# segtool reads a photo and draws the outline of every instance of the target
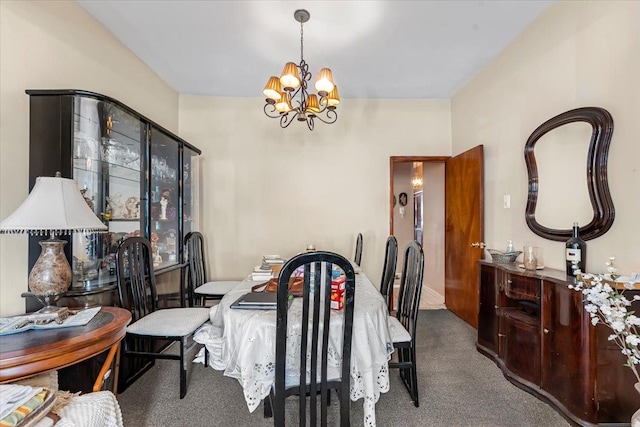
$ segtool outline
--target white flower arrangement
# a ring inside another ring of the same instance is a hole
[[[628,310],[632,301],[640,300],[640,295],[635,295],[630,301],[624,294],[625,290],[635,290],[634,280],[621,281],[614,264],[615,257],[610,257],[607,266],[608,274],[588,274],[577,271],[576,284],[568,286],[572,289],[582,292],[584,296],[585,310],[589,313],[593,326],[602,323],[614,332],[607,338],[618,346],[628,361],[624,364],[632,370],[638,382],[640,382],[640,377],[636,365],[640,364],[640,335],[638,331],[640,324],[640,318],[635,315],[633,311]],[[618,284],[622,285],[622,289],[618,289]]]

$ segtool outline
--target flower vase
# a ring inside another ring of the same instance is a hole
[[[631,423],[631,427],[640,427],[640,409],[639,409],[632,414],[630,425]],[[636,382],[634,386],[637,392],[640,393],[640,382]]]

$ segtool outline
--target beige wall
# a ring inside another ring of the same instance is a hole
[[[28,142],[29,100],[24,89],[82,89],[101,93],[117,99],[174,132],[178,130],[178,94],[170,88],[153,72],[74,2],[40,1],[3,1],[0,5],[0,218],[4,219],[14,211],[28,194]],[[27,236],[1,235],[0,240],[0,315],[18,314],[24,311],[24,301],[19,294],[27,290]]]
[[[342,100],[338,121],[332,125],[318,124],[312,133],[304,125],[296,122],[286,129],[281,129],[277,121],[263,115],[263,98],[214,98],[181,95],[180,100],[180,135],[203,150],[202,176],[204,190],[202,196],[203,230],[208,239],[208,251],[213,278],[242,278],[259,262],[263,254],[274,253],[289,257],[303,250],[311,242],[318,248],[353,256],[356,234],[361,231],[364,237],[362,267],[375,284],[380,280],[385,245],[389,230],[389,157],[393,155],[437,156],[450,154],[450,106],[448,100]]]
[[[615,221],[610,231],[601,237],[587,242],[587,271],[603,273],[608,256],[615,256],[621,273],[640,272],[640,145],[640,1],[564,1],[551,7],[496,59],[483,70],[452,99],[453,152],[458,153],[478,144],[485,144],[485,239],[490,248],[503,249],[510,238],[518,248],[527,243],[543,247],[545,265],[564,269],[564,243],[544,239],[532,233],[525,224],[524,213],[527,195],[527,175],[523,155],[524,144],[533,130],[549,118],[570,109],[586,106],[601,106],[613,115],[615,128],[609,154],[608,177],[616,212]],[[561,169],[556,176],[550,178],[551,191],[561,194],[567,191]],[[503,209],[503,194],[511,194],[511,209]],[[567,219],[566,228],[570,228],[571,220]]]

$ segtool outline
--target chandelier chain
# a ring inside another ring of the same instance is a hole
[[[300,24],[300,29],[301,47],[301,63],[303,60],[303,25],[304,25],[302,21]]]

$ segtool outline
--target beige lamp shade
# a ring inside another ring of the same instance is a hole
[[[285,91],[292,91],[296,89],[300,86],[300,81],[298,73],[298,69],[296,64],[292,62],[288,62],[285,66],[282,73],[280,78],[280,82],[282,86]]]
[[[57,235],[75,232],[89,233],[107,230],[107,226],[103,224],[86,203],[75,181],[57,176],[55,177],[37,177],[35,185],[26,200],[7,218],[0,223],[0,233],[26,233],[34,235]]]
[[[290,102],[291,97],[289,92],[283,92],[285,93],[281,93],[281,97],[279,101],[276,102],[275,107],[278,112],[283,113],[287,113],[292,110],[292,108]]]
[[[335,85],[333,80],[332,71],[328,68],[322,68],[319,73],[318,78],[315,84],[315,88],[320,96],[325,96],[332,91]]]
[[[280,94],[281,90],[280,79],[275,76],[271,76],[268,81],[263,90],[263,94],[269,99],[274,101],[278,101],[281,96]]]
[[[337,86],[334,86],[332,91],[322,100],[323,104],[326,104],[328,108],[329,107],[335,108],[339,105],[340,101],[338,90]]]
[[[307,99],[306,112],[313,113],[318,113],[320,112],[320,108],[318,100],[317,95],[313,94],[310,94]]]

